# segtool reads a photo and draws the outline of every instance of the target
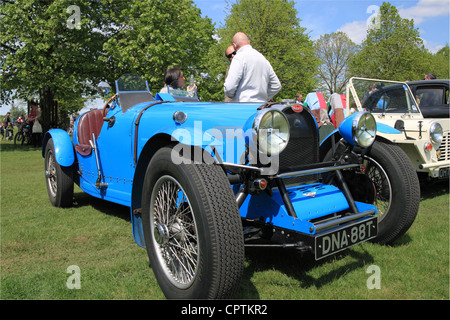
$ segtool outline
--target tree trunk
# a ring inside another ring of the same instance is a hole
[[[45,87],[39,89],[40,99],[40,103],[39,103],[41,114],[41,124],[43,128],[43,132],[47,131],[51,128],[57,127],[57,101],[54,100],[54,93],[52,89],[47,86],[43,86]]]

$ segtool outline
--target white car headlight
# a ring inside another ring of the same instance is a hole
[[[253,139],[257,144],[258,150],[270,156],[276,155],[282,152],[288,144],[290,132],[289,134],[290,129],[288,121],[285,115],[281,112],[277,110],[266,109],[259,113],[255,118],[253,125]]]
[[[366,148],[371,146],[375,139],[376,135],[376,121],[374,117],[371,113],[359,113],[353,120],[352,127],[352,131],[353,141],[362,148]]]
[[[435,122],[431,125],[430,130],[430,138],[433,143],[440,145],[442,141],[443,137],[443,131],[442,127],[439,122]]]

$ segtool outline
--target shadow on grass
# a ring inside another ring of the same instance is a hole
[[[0,151],[2,152],[21,151],[34,151],[39,150],[39,151],[43,148],[39,147],[35,147],[32,145],[23,145],[19,144],[15,145],[14,142],[10,141],[4,141],[2,140],[0,144]]]
[[[108,215],[117,217],[129,222],[131,222],[130,212],[130,208],[126,206],[121,205],[104,200],[94,197],[81,191],[74,193],[74,203],[73,208],[80,208],[88,206],[92,206],[96,210]]]
[[[246,248],[246,260],[249,265],[245,267],[241,287],[238,293],[238,298],[253,299],[260,299],[260,295],[251,280],[255,273],[271,270],[275,270],[299,281],[301,288],[306,289],[311,287],[320,288],[351,272],[362,268],[368,264],[373,263],[374,259],[368,252],[359,252],[349,249],[330,257],[317,261],[310,254],[302,256],[294,249],[272,248]],[[310,276],[309,272],[331,261],[335,262],[346,258],[351,256],[354,260],[325,273],[318,277]],[[278,285],[276,279],[274,279],[274,285]],[[278,299],[275,295],[273,299]],[[280,286],[284,285],[281,282]]]
[[[445,181],[431,182],[425,182],[421,183],[421,200],[430,199],[441,195],[448,194],[449,194],[449,180],[443,180]]]

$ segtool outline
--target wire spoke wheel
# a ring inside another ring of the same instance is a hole
[[[195,277],[198,266],[199,252],[197,229],[191,205],[184,191],[179,183],[172,176],[163,176],[156,182],[151,199],[150,218],[150,222],[153,227],[152,234],[154,239],[156,253],[166,275],[175,286],[181,289],[189,286]]]
[[[223,169],[217,165],[195,164],[188,161],[173,161],[178,155],[176,148],[164,147],[156,152],[147,167],[143,184],[141,217],[145,245],[153,272],[165,296],[169,299],[223,299],[232,297],[239,287],[244,265],[244,245],[241,219],[232,190]]]
[[[386,213],[388,212],[391,205],[392,195],[392,187],[388,175],[379,163],[373,159],[369,157],[365,157],[364,164],[366,168],[365,172],[367,176],[371,179],[375,187],[376,191],[376,196],[375,200],[373,204],[377,207],[378,213],[378,221],[381,222],[384,218]]]
[[[73,201],[74,184],[73,177],[73,166],[65,167],[58,164],[53,139],[50,137],[45,148],[45,173],[48,196],[52,204],[57,207],[67,207],[72,205]]]
[[[45,173],[47,180],[48,190],[49,194],[53,197],[56,197],[57,192],[58,188],[57,183],[57,175],[56,170],[57,170],[55,157],[54,156],[53,150],[49,150],[47,160],[47,165]]]

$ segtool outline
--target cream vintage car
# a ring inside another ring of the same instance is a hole
[[[346,111],[350,113],[364,110],[372,113],[378,123],[386,124],[393,129],[388,132],[378,132],[377,137],[390,141],[398,145],[409,157],[420,178],[425,180],[448,179],[450,164],[450,143],[449,139],[450,127],[450,118],[424,118],[410,89],[406,83],[402,82],[352,77],[349,81],[346,90]]]

